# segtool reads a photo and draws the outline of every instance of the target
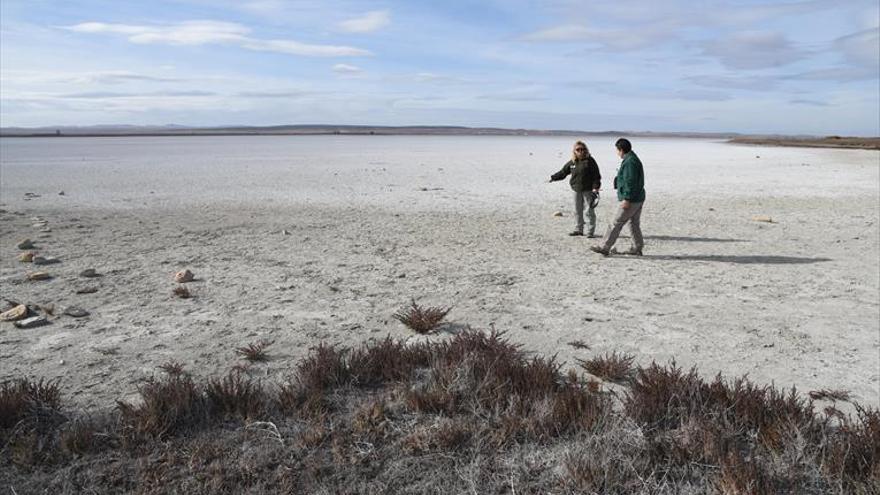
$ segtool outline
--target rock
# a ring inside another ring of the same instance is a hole
[[[752,217],[752,220],[757,222],[774,223],[773,219],[769,216],[763,215],[757,215]]]
[[[65,194],[66,193],[62,190],[63,191],[59,191],[58,195],[60,196],[64,196]],[[63,362],[62,363],[63,365]]]
[[[33,281],[43,280],[47,280],[53,278],[46,272],[32,272],[27,274],[27,279]]]
[[[36,228],[40,228],[45,227],[48,225],[48,222],[47,222],[43,221],[45,222],[40,222],[32,224],[32,227]]]
[[[27,251],[29,252],[22,253],[18,256],[18,260],[21,262],[32,262],[36,254],[37,253],[35,253],[31,251]]]
[[[94,293],[98,291],[98,287],[84,287],[75,291],[76,294],[87,294]]]
[[[13,321],[21,319],[27,316],[28,312],[27,306],[23,304],[19,304],[13,308],[0,314],[0,321]]]
[[[283,230],[281,231],[282,235],[290,235],[290,232],[287,230]]]
[[[57,263],[60,261],[56,258],[52,257],[34,256],[31,261],[36,265],[45,265]]]
[[[12,323],[18,328],[32,328],[44,325],[48,323],[48,321],[45,317],[41,316],[35,316]]]
[[[17,244],[17,248],[23,250],[34,249],[34,245],[30,239],[24,239]]]
[[[59,365],[64,365],[65,363],[65,359],[64,361],[63,359],[59,361]]]
[[[83,309],[76,306],[69,306],[64,309],[63,314],[73,317],[78,318],[88,316],[89,312]]]
[[[562,217],[563,215],[564,214],[560,211],[555,211],[553,214],[554,217]]]
[[[194,280],[194,274],[188,269],[180,271],[175,274],[174,279],[176,282],[181,283],[189,282]]]
[[[101,276],[96,272],[96,270],[92,268],[88,268],[80,272],[79,276],[89,278],[93,278]]]

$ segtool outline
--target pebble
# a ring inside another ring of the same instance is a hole
[[[17,244],[17,248],[23,250],[32,249],[35,247],[31,240],[29,239],[24,239]]]
[[[29,313],[27,308],[25,304],[20,304],[0,314],[0,321],[13,321],[18,320],[25,317]]]
[[[87,294],[94,293],[98,291],[98,287],[85,287],[77,290],[76,289],[76,294]]]
[[[180,271],[175,274],[174,279],[176,282],[181,283],[189,282],[194,280],[194,274],[188,269]]]
[[[35,316],[12,323],[18,328],[32,328],[44,325],[48,323],[48,321],[45,317],[41,316]]]
[[[757,215],[752,217],[752,220],[757,222],[774,223],[773,219],[769,216],[763,215]]]
[[[59,363],[59,365],[63,365],[65,364],[65,360],[60,360]]]
[[[18,256],[18,260],[21,262],[32,262],[35,256],[35,252],[24,252],[26,253],[22,253]]]
[[[88,268],[79,273],[80,277],[93,278],[100,276],[96,271],[96,270],[92,268]]]
[[[59,262],[58,258],[51,257],[35,256],[31,259],[34,265],[42,265],[53,264]]]
[[[63,191],[59,191],[58,195],[60,196],[64,196],[65,194],[66,193],[62,190]],[[62,363],[63,365],[63,362]]]
[[[30,280],[34,281],[41,280],[47,280],[53,277],[46,272],[32,272],[27,274],[27,279]]]
[[[83,309],[76,306],[69,306],[64,309],[63,314],[76,318],[88,316],[89,312]]]
[[[562,217],[563,215],[564,214],[560,211],[555,211],[553,214],[554,217]]]

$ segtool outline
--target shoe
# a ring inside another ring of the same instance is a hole
[[[589,249],[594,252],[600,254],[604,256],[608,256],[610,253],[608,250],[600,246],[591,246]]]
[[[585,236],[588,238],[592,239],[598,237],[593,233],[589,233]]]
[[[581,232],[577,231],[573,231],[568,234],[570,236],[582,236],[585,235]]]

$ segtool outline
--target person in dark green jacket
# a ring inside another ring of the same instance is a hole
[[[569,182],[574,194],[576,229],[568,234],[572,236],[584,236],[584,206],[587,205],[587,216],[589,220],[589,228],[587,236],[591,238],[595,236],[596,217],[594,208],[601,185],[601,175],[596,161],[590,154],[586,144],[581,141],[576,141],[573,148],[572,159],[565,164],[561,170],[551,175],[549,182],[559,181],[570,175],[571,177]]]
[[[620,254],[626,254],[639,256],[643,254],[644,243],[640,225],[640,218],[645,197],[643,165],[637,155],[633,152],[631,143],[626,139],[620,138],[615,144],[618,155],[622,160],[615,181],[619,203],[619,207],[613,222],[606,232],[601,244],[591,247],[590,249],[605,256],[609,255],[624,225],[628,222],[630,226],[632,245],[630,249]]]

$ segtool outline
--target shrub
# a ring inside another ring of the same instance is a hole
[[[452,307],[445,308],[439,307],[421,307],[412,298],[410,307],[402,309],[392,316],[409,328],[420,334],[426,334],[431,332],[436,329],[441,322],[451,310]]]

